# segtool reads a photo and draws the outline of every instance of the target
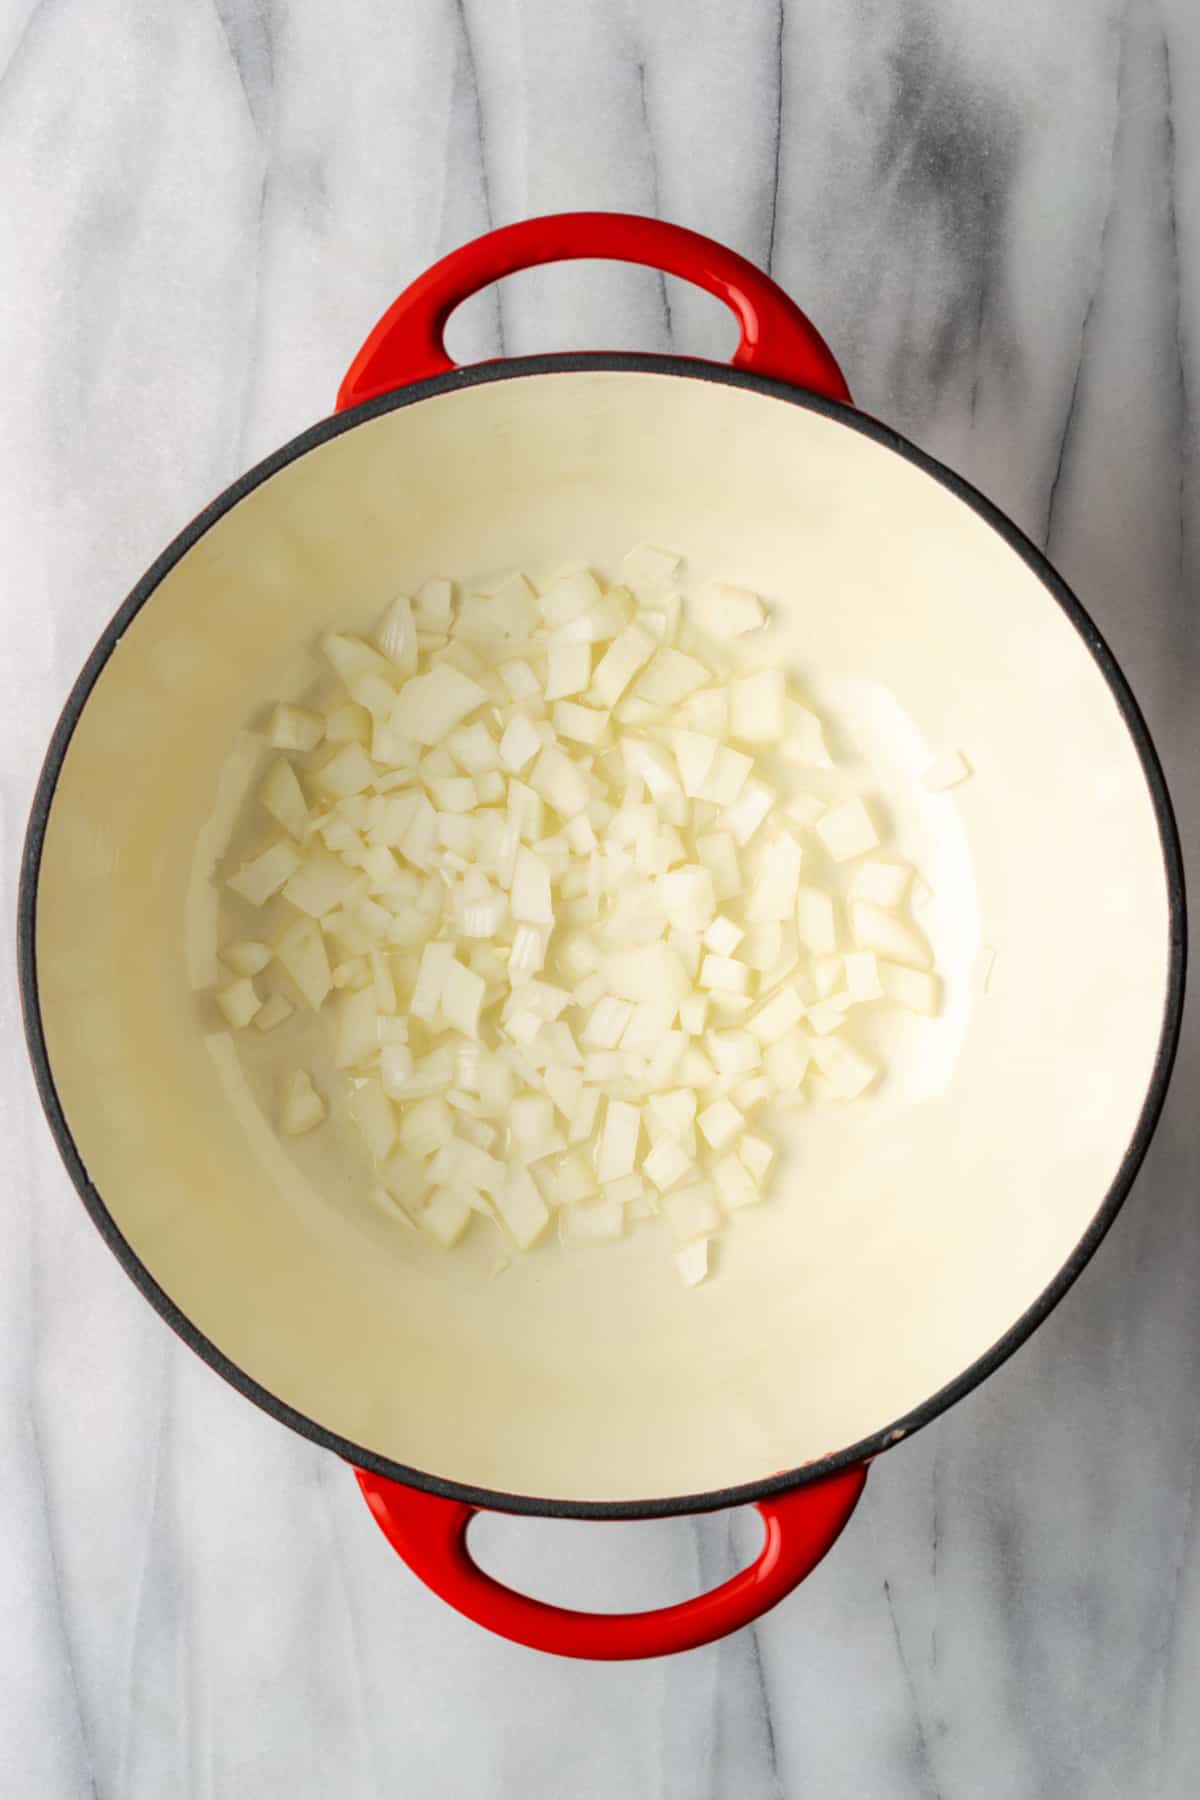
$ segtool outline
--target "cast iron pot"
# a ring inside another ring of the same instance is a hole
[[[515,1641],[577,1657],[637,1657],[689,1648],[746,1624],[784,1596],[830,1547],[860,1496],[868,1462],[974,1388],[1048,1315],[1096,1248],[1130,1187],[1162,1105],[1182,1009],[1185,923],[1179,844],[1159,764],[1127,683],[1084,610],[1028,539],[962,479],[854,407],[830,350],[792,302],[758,270],[722,246],[668,223],[577,213],[502,228],[446,257],[406,291],[374,329],[343,383],[336,411],[247,473],[180,534],[133,589],[86,663],[58,723],[38,786],[24,854],[18,949],[28,1043],[45,1111],[70,1174],[96,1225],[135,1283],[185,1341],[257,1405],[352,1463],[377,1521],[407,1563],[453,1606]],[[370,1207],[361,1168],[328,1131],[285,1155],[253,1084],[200,992],[213,977],[218,863],[263,745],[244,730],[266,699],[305,691],[316,634],[334,624],[361,630],[392,595],[439,571],[459,576],[587,558],[602,568],[646,540],[773,598],[773,643],[880,785],[901,846],[926,876],[946,1006],[863,1102],[798,1117],[789,1190],[737,1221],[712,1282],[684,1292],[652,1233],[602,1253],[533,1253],[493,1280],[485,1256],[429,1254]],[[590,1617],[511,1592],[470,1561],[465,1531],[476,1508],[621,1520],[714,1510],[753,1501],[767,1525],[758,1560],[718,1590],[657,1612]],[[449,313],[481,286],[528,266],[569,258],[627,259],[690,279],[727,302],[742,326],[734,363],[623,354],[552,355],[455,368],[442,345]],[[965,753],[973,775],[950,795],[922,788],[923,764],[951,747]]]

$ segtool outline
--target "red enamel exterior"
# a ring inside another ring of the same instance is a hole
[[[810,321],[768,276],[729,248],[681,226],[633,215],[581,212],[530,219],[493,231],[448,254],[410,285],[378,321],[355,358],[338,392],[337,410],[341,412],[387,391],[455,368],[443,345],[446,322],[461,302],[493,282],[523,269],[564,260],[605,259],[646,265],[693,282],[725,302],[738,318],[742,333],[732,364],[849,404],[850,392],[831,351]],[[784,1598],[824,1556],[842,1531],[864,1488],[865,1465],[756,1503],[766,1528],[763,1548],[752,1565],[708,1594],[653,1612],[595,1615],[563,1609],[515,1592],[480,1570],[470,1557],[465,1537],[477,1508],[359,1469],[356,1476],[376,1521],[408,1566],[440,1597],[480,1625],[530,1648],[580,1658],[612,1660],[650,1657],[695,1648],[751,1623]]]
[[[740,320],[741,339],[732,359],[733,366],[784,381],[837,401],[850,402],[850,393],[833,354],[809,319],[767,275],[732,250],[700,234],[668,222],[617,213],[578,212],[526,220],[495,230],[451,252],[416,279],[380,318],[350,366],[337,397],[339,412],[394,388],[454,368],[443,342],[447,319],[464,300],[495,281],[525,269],[554,262],[585,259],[622,261],[649,266],[692,282],[725,302]]]
[[[785,1597],[825,1555],[840,1534],[863,1491],[867,1470],[861,1465],[821,1481],[756,1503],[765,1525],[765,1541],[757,1560],[719,1587],[687,1601],[653,1611],[625,1614],[593,1614],[565,1609],[516,1592],[481,1570],[471,1559],[465,1538],[476,1509],[361,1470],[356,1471],[361,1489],[380,1528],[409,1567],[435,1593],[473,1621],[506,1638],[534,1649],[582,1659],[625,1660],[652,1657],[692,1649],[720,1638],[754,1621]]]

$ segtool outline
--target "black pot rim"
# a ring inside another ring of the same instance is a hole
[[[606,1519],[650,1518],[722,1509],[753,1502],[871,1459],[941,1415],[1002,1365],[1047,1316],[1081,1273],[1112,1224],[1138,1172],[1161,1112],[1179,1039],[1186,966],[1186,899],[1179,835],[1162,769],[1142,714],[1110,649],[1088,614],[1047,560],[1010,519],[965,480],[885,425],[854,408],[769,378],[690,358],[619,353],[569,353],[472,365],[397,388],[311,426],[242,475],[180,532],[132,590],[102,634],[67,699],[51,739],[35,792],[22,858],[18,902],[18,973],[25,1032],[38,1092],[60,1155],[95,1226],[134,1284],[184,1342],[239,1392],[277,1420],[356,1466],[427,1491],[486,1509],[533,1515]],[[593,371],[643,373],[732,385],[824,415],[886,447],[944,486],[995,531],[1023,561],[1070,620],[1103,676],[1135,746],[1154,808],[1168,894],[1169,940],[1166,996],[1157,1051],[1141,1112],[1116,1175],[1086,1232],[1054,1279],[1005,1334],[956,1378],[902,1417],[849,1447],[759,1481],[707,1492],[620,1502],[560,1500],[499,1492],[443,1478],[406,1466],[332,1432],[279,1399],[231,1361],[171,1300],[127,1242],[87,1174],[55,1087],[42,1024],[36,968],[36,900],[46,826],[63,760],[83,708],[117,642],[166,575],[214,524],[263,482],[317,446],[383,414],[446,392],[529,376]]]

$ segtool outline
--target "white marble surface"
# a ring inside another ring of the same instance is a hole
[[[1113,642],[1156,731],[1192,854],[1200,843],[1200,527],[1194,404],[1200,388],[1200,13],[1191,0],[852,0],[278,0],[2,0],[0,7],[0,753],[5,913],[39,754],[76,668],[131,581],[191,513],[250,461],[322,413],[366,325],[432,257],[491,223],[567,206],[654,210],[725,238],[774,270],[830,336],[860,401],[966,471],[1048,547]],[[341,1465],[260,1415],[176,1342],[103,1249],[56,1160],[23,1061],[11,967],[0,969],[0,1794],[19,1800],[361,1800],[800,1800],[1186,1800],[1200,1790],[1200,1542],[1197,1537],[1200,1048],[1193,1013],[1165,1122],[1135,1193],[1094,1265],[1037,1338],[981,1392],[879,1465],[853,1528],[818,1575],[754,1632],[669,1662],[604,1668],[543,1659],[488,1638],[430,1598],[387,1552]],[[733,334],[713,303],[640,272],[593,265],[521,278],[475,303],[455,327],[460,354],[619,345],[722,353]],[[726,1573],[745,1521],[632,1526],[493,1521],[482,1535],[494,1568],[558,1598],[649,1605]]]

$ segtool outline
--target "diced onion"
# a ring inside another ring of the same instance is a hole
[[[217,1006],[232,1029],[241,1029],[250,1023],[259,1011],[262,1003],[250,978],[244,977],[217,991],[216,996]]]
[[[268,944],[252,940],[243,940],[226,945],[220,952],[221,959],[237,974],[252,977],[262,972],[271,961],[274,953]]]
[[[906,967],[886,961],[877,961],[878,976],[884,993],[906,1009],[931,1017],[938,1011],[940,999],[940,984],[937,976],[926,971]]]
[[[291,763],[281,755],[271,766],[259,791],[259,798],[264,807],[293,838],[302,839],[308,820],[308,808],[299,780]]]
[[[709,1270],[709,1238],[699,1238],[677,1250],[673,1259],[677,1270],[685,1286],[696,1286],[706,1278]]]
[[[731,735],[743,742],[773,743],[782,738],[784,731],[786,694],[784,671],[772,668],[736,679],[729,686],[729,727]]]
[[[310,1131],[324,1119],[326,1111],[325,1103],[314,1087],[307,1071],[297,1070],[284,1079],[279,1116],[280,1128],[285,1135],[298,1136]]]
[[[314,749],[324,734],[324,721],[319,713],[296,705],[282,703],[273,708],[267,728],[267,738],[271,745],[281,750],[305,752]]]
[[[522,1252],[544,1240],[552,1213],[564,1244],[599,1246],[659,1217],[675,1241],[678,1276],[689,1286],[708,1278],[713,1237],[733,1214],[763,1198],[777,1158],[762,1123],[806,1095],[837,1102],[865,1095],[880,1073],[854,1040],[861,1006],[887,1004],[932,1017],[941,1003],[928,942],[906,912],[913,870],[882,852],[871,808],[857,795],[833,803],[795,786],[802,765],[832,769],[821,724],[759,648],[723,649],[767,622],[759,596],[717,581],[680,603],[679,557],[645,545],[624,559],[625,588],[573,567],[538,585],[510,570],[461,595],[441,577],[393,600],[366,638],[332,630],[319,646],[338,683],[321,689],[318,709],[283,702],[270,711],[257,802],[284,836],[251,853],[224,881],[241,904],[268,909],[260,938],[231,916],[221,959],[231,973],[213,997],[231,1030],[285,1031],[297,997],[331,1026],[328,1053],[373,1166],[376,1203],[448,1250],[480,1221]],[[326,1103],[306,1070],[290,1067],[280,1090],[279,1130],[300,1137],[326,1118]],[[949,786],[971,772],[956,751],[926,771],[926,787]],[[829,861],[856,865],[829,880]]]
[[[300,865],[300,855],[292,845],[282,841],[271,846],[240,867],[236,874],[228,878],[227,886],[252,905],[261,906],[284,886]]]
[[[758,1202],[762,1196],[760,1186],[743,1160],[735,1155],[727,1155],[717,1162],[713,1170],[713,1179],[723,1207],[729,1212]]]
[[[856,944],[865,949],[873,950],[891,961],[927,969],[931,959],[928,944],[919,931],[895,913],[867,902],[851,901],[849,908],[851,926]]]
[[[744,1119],[737,1107],[726,1097],[721,1097],[699,1114],[697,1121],[700,1131],[714,1150],[721,1150],[734,1139],[743,1127]]]
[[[665,1194],[660,1202],[662,1211],[678,1243],[685,1244],[696,1238],[707,1236],[719,1227],[721,1219],[712,1185],[706,1181],[699,1181]]]
[[[747,590],[721,583],[712,583],[695,597],[690,608],[692,618],[700,629],[719,640],[741,635],[758,629],[764,624],[766,615],[761,598]]]
[[[862,801],[856,797],[826,811],[816,823],[815,830],[834,859],[839,862],[864,853],[877,845],[878,837],[870,815]]]
[[[277,992],[269,997],[254,1016],[254,1023],[257,1030],[264,1033],[272,1030],[292,1016],[294,1009],[291,1003],[284,994]]]

